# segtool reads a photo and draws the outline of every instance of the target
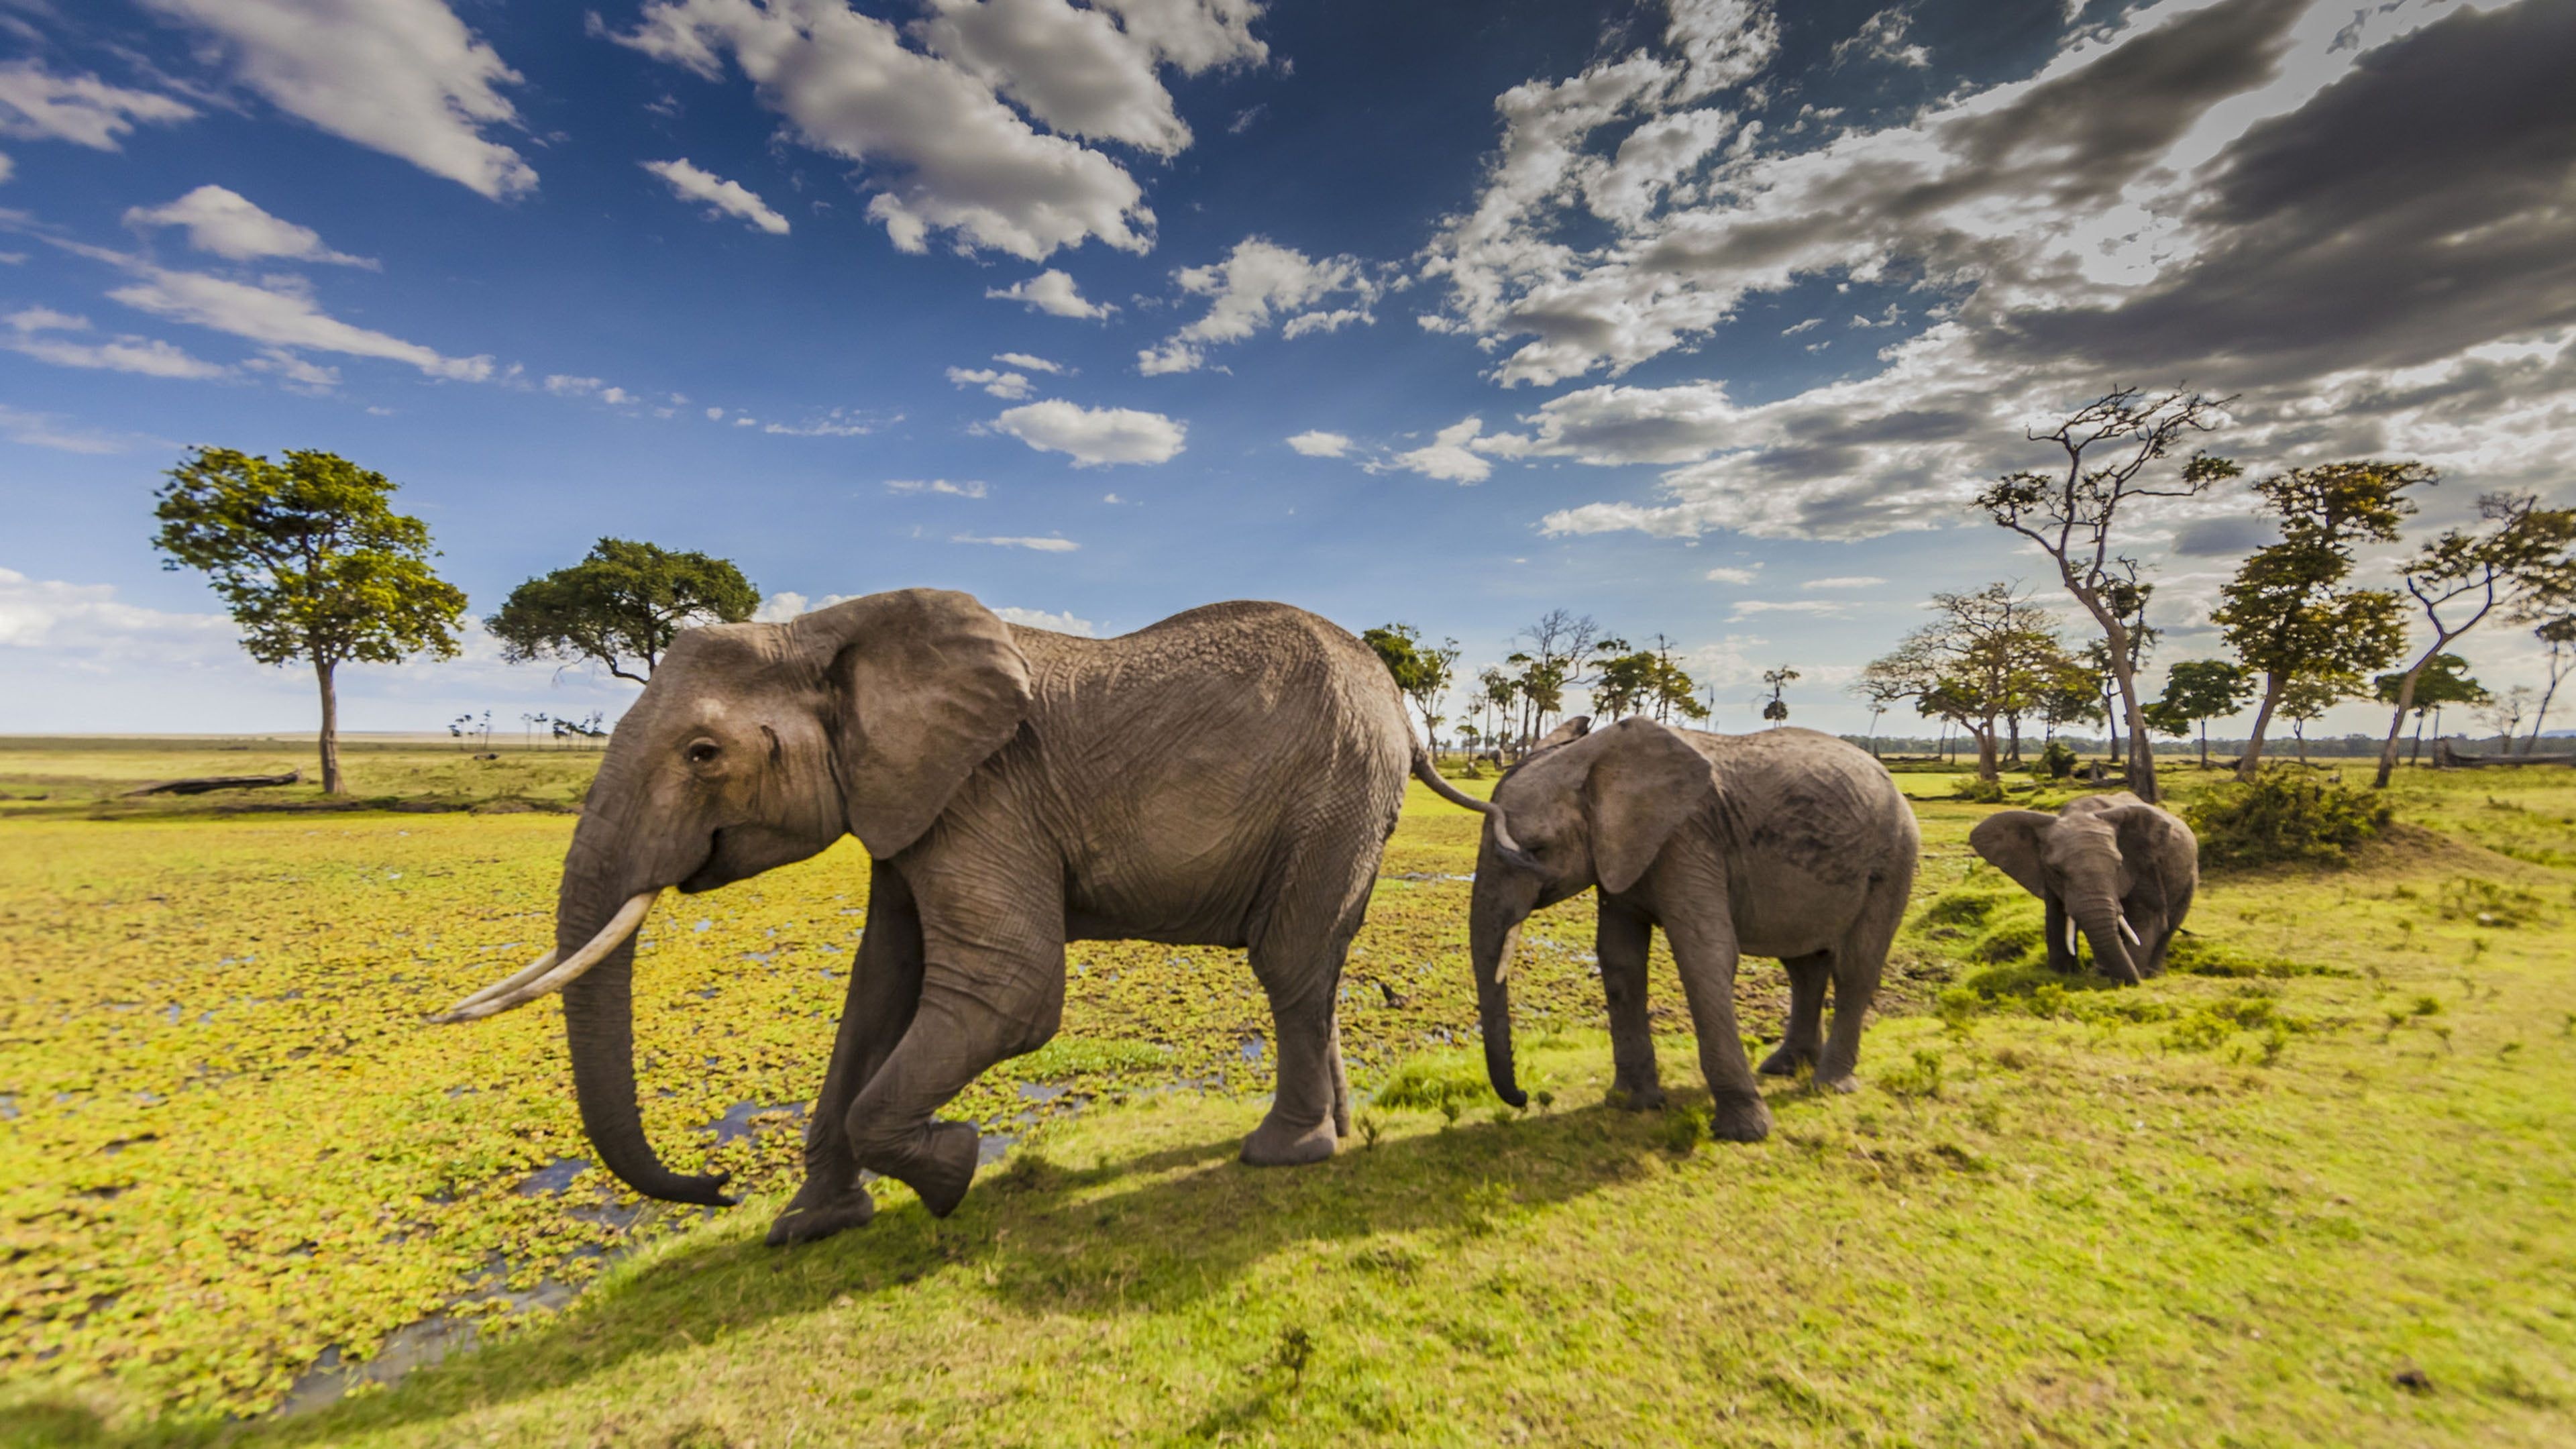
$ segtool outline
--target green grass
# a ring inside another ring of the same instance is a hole
[[[461,1035],[412,1028],[409,1014],[483,979],[542,908],[568,821],[543,815],[0,821],[1,1084],[21,1115],[0,1122],[2,1443],[734,1444],[1307,1442],[2561,1444],[2576,1434],[2576,982],[2566,973],[2576,872],[2493,847],[2576,851],[2569,782],[2406,777],[2397,831],[2346,871],[2212,874],[2174,972],[2136,991],[2052,975],[2032,959],[2037,909],[1965,850],[1965,830],[1992,807],[1923,798],[1926,865],[1856,1095],[1773,1084],[1774,1137],[1754,1147],[1700,1141],[1694,1049],[1661,953],[1652,998],[1673,1106],[1659,1115],[1612,1110],[1585,901],[1533,921],[1518,978],[1525,1081],[1547,1084],[1547,1105],[1512,1114],[1482,1089],[1457,881],[1472,864],[1473,817],[1417,797],[1392,847],[1344,1008],[1365,1136],[1315,1168],[1256,1171],[1233,1161],[1268,1080],[1237,1048],[1268,1025],[1237,953],[1120,947],[1079,954],[1065,1035],[962,1105],[992,1119],[1028,1108],[1015,1082],[1071,1083],[1093,1103],[1046,1118],[944,1223],[893,1189],[870,1228],[787,1253],[758,1240],[796,1174],[784,1124],[717,1150],[759,1195],[703,1223],[673,1217],[562,1312],[516,1317],[480,1349],[313,1415],[222,1425],[210,1411],[259,1409],[327,1342],[356,1348],[452,1293],[496,1246],[536,1255],[621,1236],[575,1215],[595,1194],[524,1198],[506,1184],[578,1144],[550,1006]],[[798,1102],[820,1069],[856,874],[840,852],[670,909],[638,980],[649,1122],[686,1169],[688,1125],[731,1101]],[[1778,969],[1746,963],[1747,1032],[1777,1032]],[[1138,1090],[1223,1070],[1218,1090]],[[388,1204],[414,1235],[385,1243]]]

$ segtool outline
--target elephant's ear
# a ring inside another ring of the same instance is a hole
[[[2158,807],[2141,802],[2105,810],[2097,817],[2114,828],[2121,855],[2135,878],[2155,880],[2161,895],[2170,896],[2176,883],[2168,880],[2161,864],[2168,854],[2176,851],[2193,862],[2196,876],[2196,840],[2181,819]]]
[[[1576,716],[1566,720],[1532,745],[1531,755],[1584,738],[1590,732],[1591,722],[1590,716]]]
[[[821,668],[833,703],[835,753],[850,828],[875,859],[889,858],[921,838],[972,770],[1012,738],[1030,708],[1029,667],[1005,623],[966,593],[911,589],[863,597],[808,614],[794,622]]]
[[[1630,718],[1595,736],[1598,752],[1586,779],[1595,880],[1605,893],[1621,893],[1636,884],[1680,825],[1714,798],[1716,781],[1709,761],[1672,730],[1648,720]]]
[[[2046,892],[2041,866],[2042,843],[2047,832],[2059,822],[2057,816],[2041,812],[2020,809],[1999,811],[1985,818],[1973,828],[1969,837],[1973,850],[2031,893],[2045,898]]]

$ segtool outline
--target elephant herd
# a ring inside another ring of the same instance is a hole
[[[976,1127],[934,1115],[984,1070],[1049,1041],[1063,1015],[1068,941],[1109,938],[1244,948],[1276,1023],[1277,1092],[1240,1155],[1257,1166],[1328,1158],[1352,1126],[1336,1009],[1342,971],[1411,777],[1485,818],[1468,926],[1493,1089],[1517,1107],[1508,982],[1522,922],[1533,911],[1593,888],[1618,1100],[1643,1109],[1663,1101],[1644,997],[1650,929],[1666,931],[1693,1020],[1717,1138],[1758,1141],[1771,1124],[1755,1075],[1812,1070],[1817,1083],[1850,1091],[1863,1025],[1910,894],[1919,843],[1912,810],[1877,761],[1841,740],[1799,728],[1723,737],[1632,718],[1595,731],[1579,718],[1556,730],[1480,801],[1445,782],[1415,740],[1393,680],[1372,650],[1331,622],[1283,604],[1208,605],[1107,641],[1008,624],[965,593],[911,589],[856,598],[785,622],[720,625],[682,633],[612,738],[565,858],[553,951],[433,1019],[476,1020],[561,991],[579,1112],[602,1164],[641,1194],[720,1205],[726,1178],[671,1171],[645,1138],[636,1101],[630,992],[636,932],[661,890],[704,891],[809,857],[851,833],[871,857],[867,918],[805,1146],[805,1182],[768,1233],[773,1245],[807,1241],[866,1223],[875,1211],[863,1170],[903,1181],[939,1216],[962,1201],[978,1163]],[[2047,902],[2050,960],[2071,970],[2078,926],[2111,974],[2130,981],[2157,970],[2197,881],[2190,832],[2158,808],[2114,795],[2077,800],[2060,816],[2001,811],[1974,831],[1977,850]],[[1747,1062],[1733,1009],[1736,961],[1745,952],[1781,959],[1792,983],[1785,1039],[1757,1069]]]

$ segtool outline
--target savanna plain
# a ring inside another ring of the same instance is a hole
[[[292,768],[294,742],[12,741],[0,749],[0,1443],[820,1445],[909,1443],[2570,1444],[2576,1423],[2576,771],[2401,772],[2392,826],[2345,865],[2210,873],[2170,974],[2133,990],[2047,972],[2036,904],[1969,852],[1967,830],[1995,806],[1951,798],[1964,775],[1900,774],[1923,824],[1925,861],[1852,1095],[1772,1084],[1773,1137],[1750,1147],[1706,1140],[1687,1016],[1659,945],[1653,1004],[1672,1107],[1637,1115],[1604,1100],[1611,1069],[1585,898],[1534,918],[1516,975],[1528,1111],[1506,1110],[1483,1084],[1464,926],[1478,820],[1415,787],[1345,979],[1342,1030],[1361,1104],[1355,1136],[1325,1165],[1256,1171],[1234,1161],[1269,1084],[1268,1013],[1240,953],[1121,943],[1075,947],[1064,1033],[989,1075],[950,1111],[985,1123],[992,1158],[957,1214],[937,1222],[891,1183],[872,1226],[790,1251],[760,1241],[796,1178],[803,1122],[837,1019],[867,882],[857,846],[654,911],[636,973],[645,1120],[667,1159],[730,1169],[747,1200],[719,1213],[643,1206],[587,1164],[553,1000],[470,1027],[427,1027],[422,1017],[515,967],[549,938],[556,873],[595,754],[349,745],[351,809],[326,809],[309,787],[127,800],[147,779]],[[1776,963],[1748,959],[1738,989],[1747,1032],[1776,1037],[1787,993]],[[2186,802],[2217,778],[2170,761],[2172,793]]]

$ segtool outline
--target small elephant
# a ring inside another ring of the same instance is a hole
[[[1814,731],[1786,727],[1738,737],[1679,730],[1634,717],[1594,731],[1583,718],[1568,722],[1498,783],[1487,812],[1472,900],[1470,934],[1489,1076],[1497,1094],[1516,1107],[1526,1099],[1516,1084],[1507,978],[1522,924],[1531,912],[1598,886],[1597,955],[1610,1017],[1617,1099],[1639,1109],[1663,1102],[1644,995],[1651,928],[1663,927],[1678,965],[1712,1099],[1712,1134],[1750,1142],[1767,1136],[1772,1122],[1738,1032],[1733,993],[1739,953],[1775,956],[1786,966],[1793,994],[1785,1038],[1759,1070],[1781,1076],[1811,1065],[1819,1082],[1850,1091],[1863,1026],[1910,892],[1920,842],[1913,814],[1887,772],[1863,750]],[[1830,1035],[1819,1029],[1829,982],[1835,1003]]]
[[[2197,886],[2197,842],[2189,827],[2174,815],[2125,791],[2074,798],[2056,814],[2010,809],[1990,815],[1971,831],[1970,842],[1976,852],[2044,902],[2046,943],[2050,968],[2065,973],[2080,969],[2077,932],[2090,942],[2096,963],[2111,977],[2132,985],[2163,971],[2172,936],[2185,919]]]
[[[672,1172],[645,1139],[637,1108],[629,995],[635,933],[660,890],[706,891],[815,854],[852,833],[873,857],[865,927],[805,1146],[807,1181],[771,1229],[771,1243],[806,1241],[867,1222],[874,1211],[863,1168],[906,1182],[936,1216],[958,1206],[977,1167],[977,1129],[933,1115],[994,1062],[1039,1048],[1056,1033],[1066,996],[1066,942],[1110,938],[1245,948],[1273,1013],[1279,1061],[1274,1105],[1242,1148],[1247,1163],[1289,1165],[1331,1156],[1350,1123],[1335,1004],[1346,952],[1362,921],[1409,771],[1446,790],[1415,742],[1396,684],[1373,650],[1330,622],[1281,604],[1231,603],[1198,608],[1113,640],[1080,638],[1007,623],[964,593],[914,589],[856,598],[786,622],[723,625],[682,632],[613,736],[563,865],[554,953],[461,1003],[443,1019],[473,1020],[561,990],[578,1104],[601,1163],[642,1194],[669,1200],[721,1204],[723,1178]]]

